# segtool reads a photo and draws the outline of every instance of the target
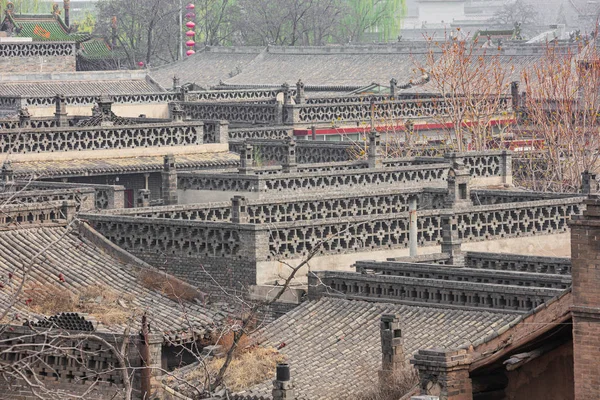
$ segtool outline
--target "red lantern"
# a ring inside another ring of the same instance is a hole
[[[186,7],[186,9],[191,10],[195,9],[195,5],[191,3],[189,3]]]
[[[141,69],[141,67],[144,67],[144,62],[140,61],[139,63],[138,61],[138,65]]]
[[[186,36],[189,37],[193,37],[195,36],[195,32],[191,30],[190,30],[186,32]]]
[[[195,18],[196,17],[195,13],[189,12],[185,14],[185,18],[189,20],[191,20]]]
[[[193,47],[195,44],[196,43],[192,40],[188,40],[186,43],[186,46],[191,47]]]
[[[193,29],[196,25],[194,22],[190,21],[189,21],[185,24],[189,29]]]
[[[195,51],[190,49],[191,50],[187,50],[186,53],[187,56],[191,56],[191,55],[195,54]]]

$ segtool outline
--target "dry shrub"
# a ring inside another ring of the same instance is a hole
[[[419,381],[417,372],[414,368],[410,367],[396,372],[394,372],[390,379],[382,384],[374,382],[371,387],[366,389],[361,393],[356,396],[356,400],[398,400],[415,388]]]
[[[234,355],[239,355],[244,353],[252,349],[254,341],[249,338],[246,334],[242,334],[234,351]],[[230,331],[224,335],[219,338],[216,338],[216,343],[222,347],[222,352],[226,353],[230,350],[233,345],[234,337],[234,332]]]
[[[120,299],[127,303],[133,300],[132,294],[121,295],[107,286],[97,284],[85,287],[78,294],[74,294],[57,285],[51,284],[36,284],[28,287],[24,292],[24,298],[23,302],[28,303],[32,311],[48,316],[63,312],[72,312],[85,313],[90,315],[105,325],[112,325],[125,323],[131,314],[131,310],[120,305],[119,302]]]
[[[270,377],[274,376],[277,364],[284,361],[284,356],[274,348],[254,347],[240,354],[233,359],[225,375],[224,381],[227,387],[234,392],[246,389],[252,386],[263,382]],[[213,359],[208,366],[209,372],[216,374],[224,363],[225,357]]]
[[[155,290],[161,293],[172,300],[176,301],[181,300],[192,301],[197,298],[203,299],[203,294],[188,284],[174,277],[167,274],[152,270],[144,269],[139,273],[139,281],[145,288]]]

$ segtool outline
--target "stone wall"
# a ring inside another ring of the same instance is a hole
[[[75,43],[69,42],[22,42],[20,43],[0,43],[0,70],[3,73],[21,73],[30,72],[34,73],[47,72],[76,72],[76,54]]]

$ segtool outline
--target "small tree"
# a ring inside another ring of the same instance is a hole
[[[507,95],[512,67],[507,68],[501,64],[499,51],[492,49],[482,49],[478,41],[469,38],[459,39],[460,30],[454,34],[445,36],[444,40],[438,41],[428,37],[429,46],[424,62],[415,62],[418,69],[430,77],[430,86],[438,96],[435,106],[440,109],[435,119],[444,126],[451,125],[444,131],[458,152],[469,148],[480,151],[490,147],[494,129],[494,121],[499,122],[508,116],[509,102]]]
[[[523,75],[525,94],[523,101],[524,117],[520,127],[521,133],[532,139],[532,143],[544,143],[537,149],[530,148],[522,154],[518,174],[521,178],[521,184],[535,190],[574,191],[579,188],[581,173],[585,171],[596,171],[598,167],[598,148],[600,144],[599,118],[600,114],[600,58],[595,43],[590,43],[576,56],[569,51],[565,52],[556,47],[548,47],[546,56]]]

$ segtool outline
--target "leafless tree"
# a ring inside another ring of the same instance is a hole
[[[506,3],[494,14],[493,21],[500,24],[513,25],[516,23],[527,24],[533,24],[537,23],[539,14],[534,3],[529,0],[512,0]]]

